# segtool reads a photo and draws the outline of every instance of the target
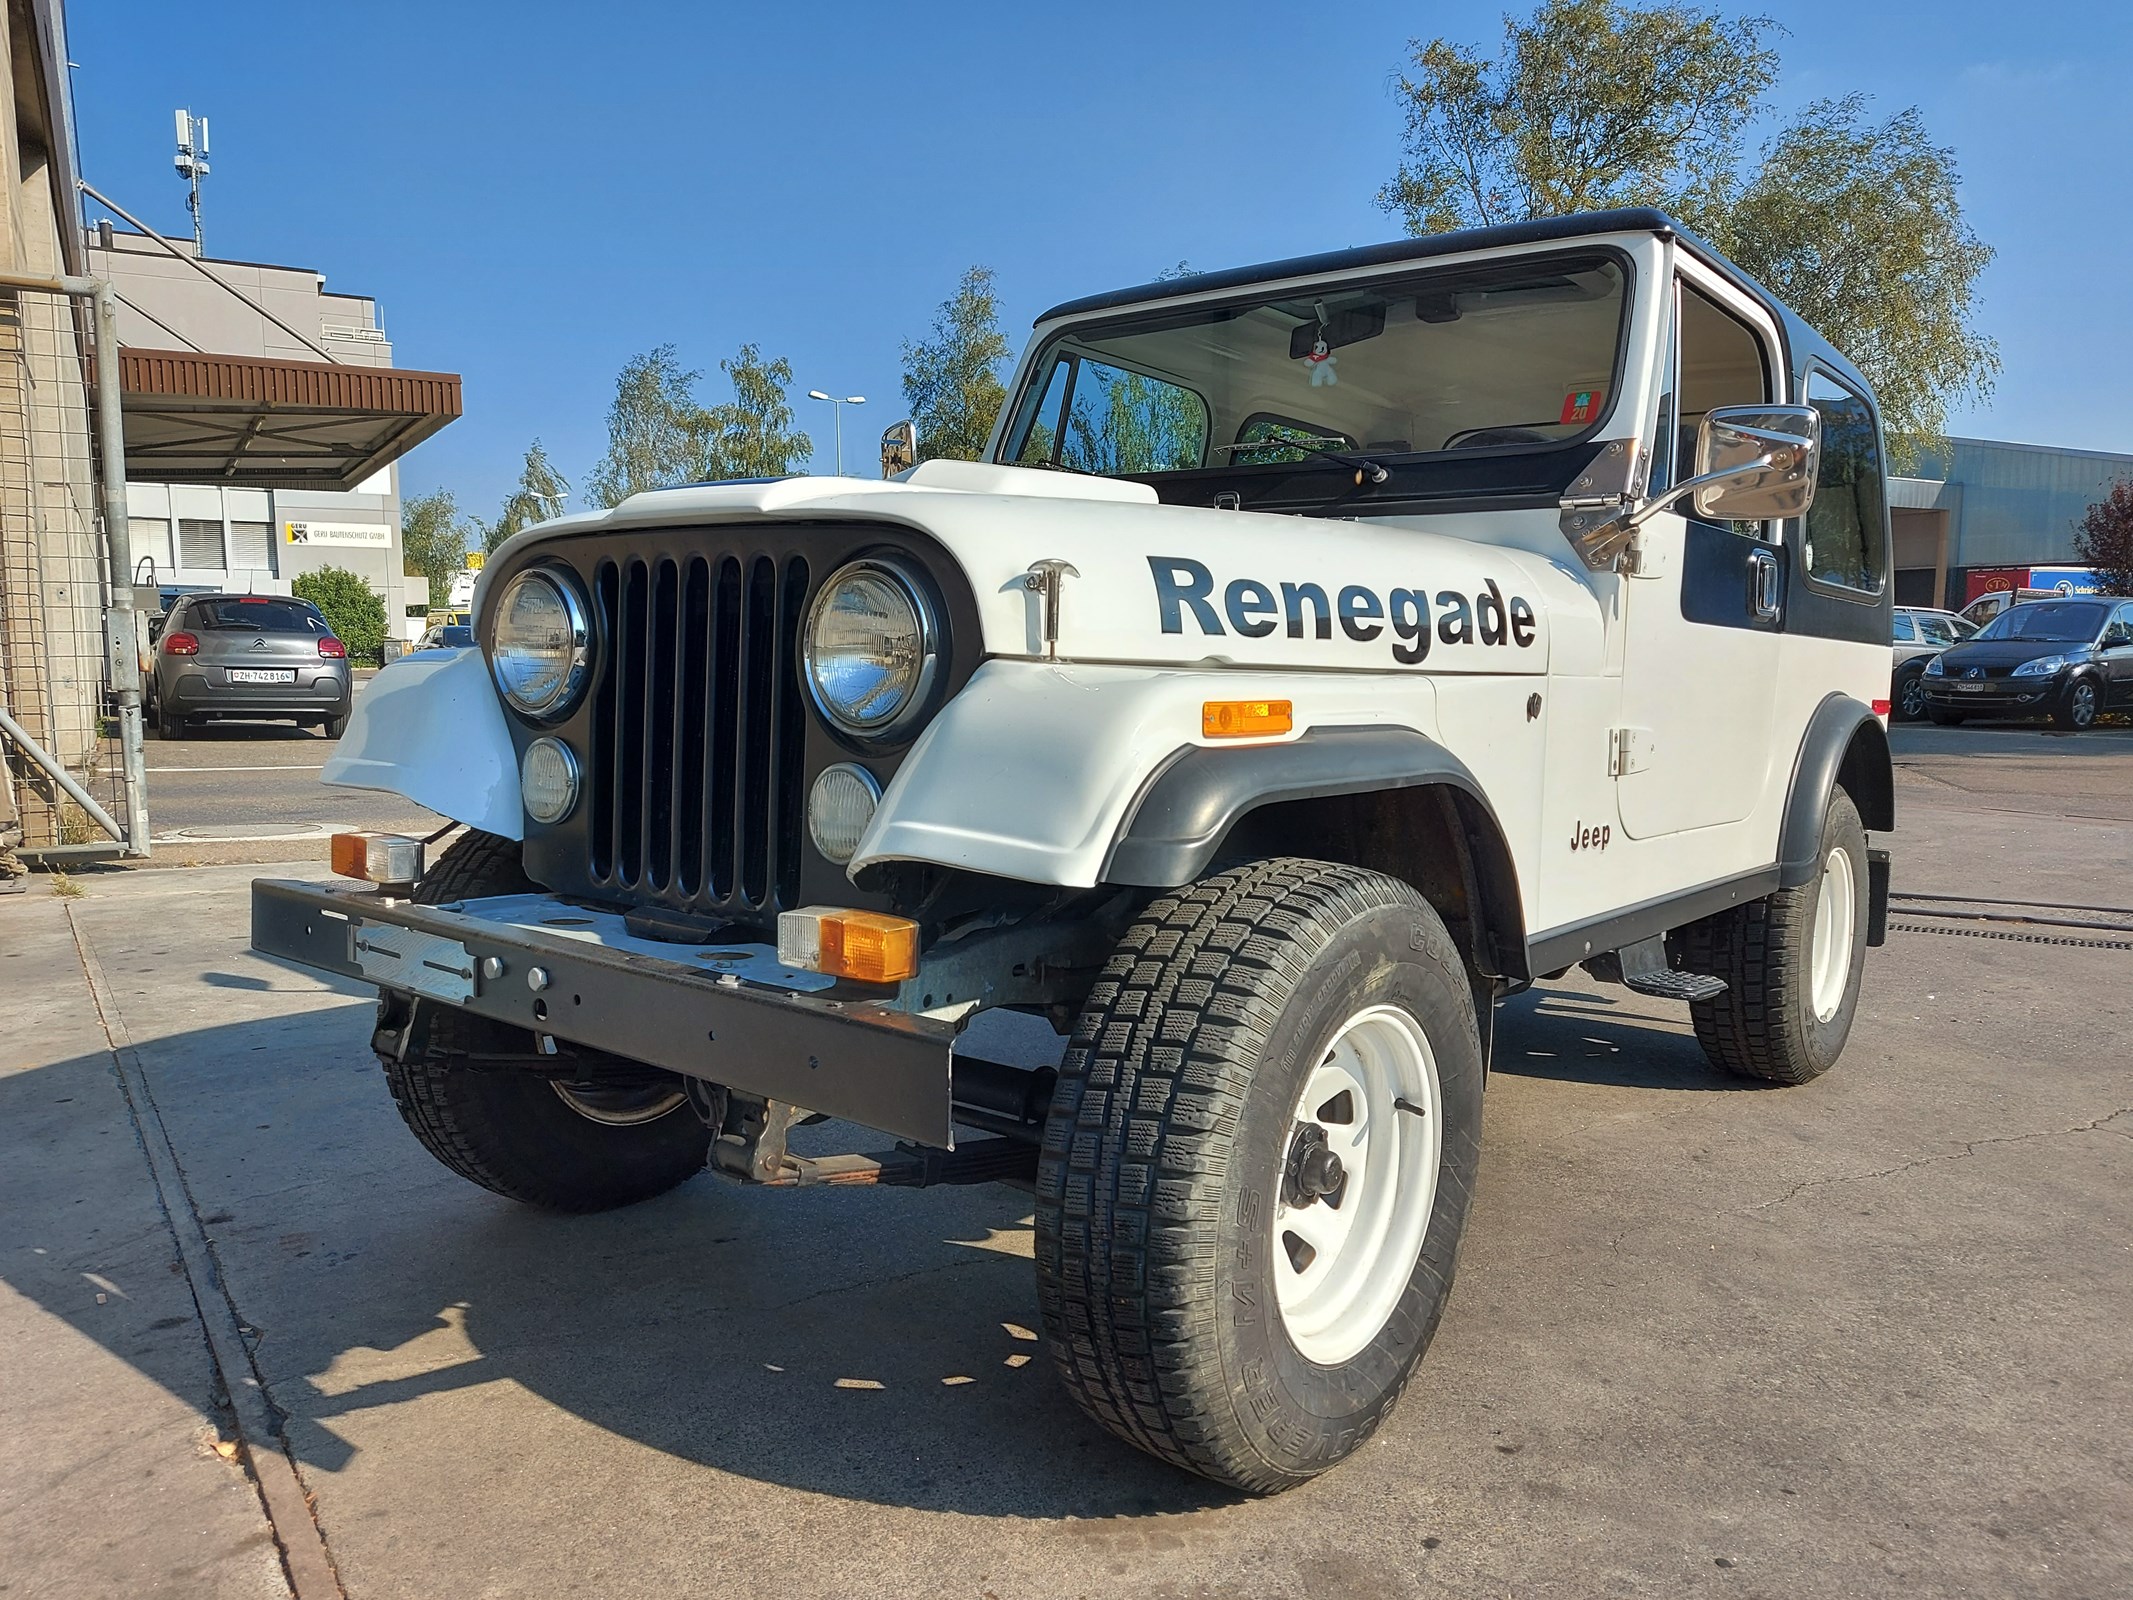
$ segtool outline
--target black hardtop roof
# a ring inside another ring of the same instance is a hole
[[[1299,277],[1336,275],[1374,267],[1495,248],[1634,232],[1674,235],[1699,258],[1761,301],[1778,323],[1794,373],[1803,373],[1811,357],[1861,388],[1867,388],[1861,375],[1829,342],[1756,279],[1691,230],[1658,208],[1629,207],[1475,228],[1166,279],[1076,299],[1055,306],[1036,319],[1038,324],[1065,317],[1076,317],[1188,295],[1199,295]]]

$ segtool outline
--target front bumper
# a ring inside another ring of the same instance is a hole
[[[535,896],[506,897],[542,905],[505,907],[500,899],[431,907],[384,896],[367,886],[260,879],[253,884],[252,948],[321,972],[407,991],[495,1020],[943,1148],[953,1148],[952,1077],[958,1023],[806,987],[826,982],[813,974],[786,974],[776,984],[741,975],[751,969],[773,976],[774,953],[748,946],[672,946],[680,960],[654,955],[604,926],[615,919]]]
[[[1933,709],[1989,714],[2016,715],[2047,710],[2059,700],[2065,686],[2064,675],[2047,678],[2032,677],[1974,680],[1923,678],[1928,704]]]

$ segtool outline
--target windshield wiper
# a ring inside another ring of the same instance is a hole
[[[1327,447],[1329,443],[1341,443],[1345,441],[1331,440],[1324,443],[1286,436],[1215,446],[1215,451],[1233,454],[1246,451],[1291,448],[1310,453],[1348,467],[1356,472],[1358,487],[1366,481],[1373,484],[1383,484],[1389,477],[1389,471],[1381,464],[1367,457]]]

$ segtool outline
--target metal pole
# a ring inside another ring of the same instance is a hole
[[[124,460],[117,297],[109,281],[95,280],[92,294],[96,388],[96,426],[110,591],[107,628],[110,672],[117,699],[122,763],[128,808],[127,854],[145,859],[149,853],[140,668]]]
[[[841,421],[843,401],[833,401],[835,424],[835,458],[837,475],[843,475],[841,440]]]

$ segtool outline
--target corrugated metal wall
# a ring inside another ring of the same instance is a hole
[[[2133,455],[2071,450],[1960,438],[1951,440],[1951,459],[1927,453],[1911,476],[1923,479],[1945,479],[1957,491],[1951,567],[2015,566],[2071,563],[2075,524],[2091,504],[2103,498],[2115,480],[2133,476]]]

